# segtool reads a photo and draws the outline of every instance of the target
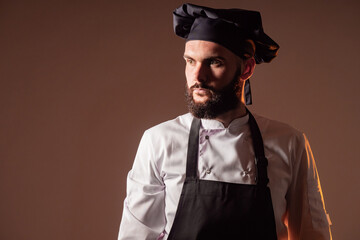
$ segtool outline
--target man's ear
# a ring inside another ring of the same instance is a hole
[[[240,76],[240,81],[243,82],[244,82],[251,77],[254,71],[256,63],[254,57],[250,57],[252,58],[245,59],[243,64],[244,68]]]

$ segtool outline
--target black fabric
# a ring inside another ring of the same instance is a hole
[[[195,118],[195,119],[192,123],[190,131],[191,132],[193,137],[189,138],[188,145],[187,159],[195,159],[197,158],[199,141],[199,130],[201,122],[199,119]],[[187,161],[186,172],[186,178],[195,179],[197,174],[197,162]]]
[[[244,52],[243,44],[242,40],[246,39],[250,39],[254,41],[256,48],[254,57],[257,63],[270,62],[277,54],[279,47],[279,45],[264,33],[262,25],[261,16],[259,12],[240,9],[217,9],[191,4],[184,4],[173,11],[173,24],[175,33],[179,36],[188,40],[203,40],[215,42],[227,48],[235,54],[242,57]]]
[[[267,173],[268,160],[265,156],[263,142],[261,134],[259,129],[258,126],[254,124],[250,124],[250,128],[253,139],[256,139],[256,141],[253,141],[253,145],[255,156],[255,161],[257,168],[257,177],[256,182],[260,185],[266,186],[267,185],[269,181]],[[251,113],[247,110],[247,111],[249,115],[249,122],[254,122],[256,123],[256,121]]]
[[[251,87],[250,86],[250,79],[246,80],[244,88],[245,104],[247,105],[251,105],[252,103]]]
[[[197,169],[198,153],[198,142],[191,146],[190,143],[196,143],[190,139],[199,137],[200,119],[194,118],[190,131],[189,139],[189,151],[197,153],[188,154],[186,176],[173,225],[169,234],[168,240],[208,240],[231,239],[254,240],[277,240],[275,223],[270,191],[267,185],[267,175],[262,174],[266,171],[267,165],[267,161],[264,165],[264,151],[261,133],[253,116],[248,111],[250,128],[252,136],[255,155],[257,158],[258,180],[256,185],[239,184],[204,180],[200,180],[193,168]]]

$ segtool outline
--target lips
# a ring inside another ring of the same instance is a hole
[[[208,92],[209,90],[210,89],[200,88],[196,88],[192,91],[197,92]]]
[[[193,94],[196,94],[200,96],[208,95],[210,92],[210,90],[209,89],[201,88],[194,88],[193,90]]]

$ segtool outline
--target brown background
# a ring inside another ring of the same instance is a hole
[[[0,1],[0,240],[116,239],[125,193],[125,180],[132,163],[142,132],[153,125],[186,112],[183,96],[184,85],[183,40],[173,35],[171,11],[180,5],[182,1],[14,1]],[[252,80],[254,104],[251,108],[256,113],[288,123],[305,132],[310,140],[317,163],[327,207],[332,219],[334,239],[345,240],[360,239],[359,142],[359,46],[360,39],[359,28],[359,1],[341,0],[272,1],[264,0],[226,0],[222,1],[194,1],[194,3],[226,8],[236,7],[261,11],[265,30],[281,46],[279,56],[270,64],[258,65]]]

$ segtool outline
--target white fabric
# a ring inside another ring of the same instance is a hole
[[[192,119],[192,114],[185,114],[177,118],[158,125],[145,131],[139,146],[132,170],[128,173],[127,186],[127,194],[124,205],[118,240],[162,239],[166,240],[172,226],[185,177],[187,148],[189,132]],[[331,239],[329,225],[326,214],[318,175],[312,153],[306,136],[285,124],[254,115],[263,137],[265,149],[265,154],[269,161],[268,173],[276,224],[277,235],[279,240],[288,239],[295,240],[300,239],[309,240]],[[206,120],[202,119],[199,140],[198,174],[201,179],[248,184],[254,184],[256,171],[254,163],[254,154],[247,116],[233,120],[226,129],[222,123],[215,120]]]

